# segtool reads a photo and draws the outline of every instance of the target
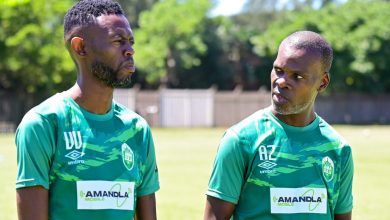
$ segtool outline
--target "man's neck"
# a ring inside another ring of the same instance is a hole
[[[285,115],[280,114],[274,111],[271,112],[280,120],[289,125],[297,127],[304,127],[308,125],[315,120],[315,116],[316,118],[314,111],[313,112],[297,114]]]
[[[105,114],[111,109],[113,96],[113,88],[100,85],[102,84],[89,84],[76,82],[76,84],[67,91],[70,97],[80,106],[89,112],[97,114]]]

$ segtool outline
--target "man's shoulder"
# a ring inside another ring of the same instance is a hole
[[[239,138],[246,138],[246,137],[259,134],[259,132],[263,132],[261,128],[264,127],[264,123],[268,123],[271,121],[270,112],[269,108],[266,108],[259,110],[242,120],[236,124],[229,128],[229,130],[234,132]]]
[[[39,127],[48,129],[53,126],[56,122],[56,118],[57,118],[63,104],[63,98],[60,93],[52,96],[48,98],[36,106],[30,109],[24,116],[18,127],[18,130],[23,129],[35,129]]]
[[[334,143],[335,144],[333,145],[339,149],[346,148],[350,148],[350,146],[346,139],[331,125],[322,118],[320,117],[319,127],[321,131],[321,133],[330,143]]]
[[[33,112],[45,116],[43,115],[47,115],[59,112],[60,111],[62,111],[64,103],[65,98],[63,94],[62,93],[58,93],[48,98],[36,106],[29,110],[31,111],[27,112],[29,113]]]
[[[57,115],[58,113],[62,111],[62,107],[64,104],[63,100],[65,99],[61,93],[58,93],[48,98],[36,106],[32,108],[27,112],[23,118],[23,120],[28,119],[34,119],[43,118],[49,118],[53,115]]]
[[[136,126],[145,127],[149,127],[149,126],[146,120],[140,115],[134,111],[130,109],[122,104],[115,101],[114,102],[115,114],[123,121],[126,123],[135,123],[138,125]]]

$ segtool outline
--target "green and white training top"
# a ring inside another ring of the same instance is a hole
[[[350,147],[336,131],[319,116],[310,124],[305,127],[295,127],[285,124],[273,115],[270,108],[266,108],[255,113],[226,131],[221,141],[215,161],[208,188],[207,195],[221,199],[237,205],[232,219],[278,219],[282,220],[293,219],[302,220],[309,219],[324,220],[333,219],[334,214],[346,213],[352,211],[352,193],[353,161]]]
[[[145,120],[135,113],[113,101],[111,110],[103,115],[93,114],[81,108],[74,100],[63,93],[59,93],[30,110],[25,116],[17,129],[16,138],[18,166],[16,188],[40,185],[49,190],[49,219],[133,219],[138,197],[151,194],[159,189],[158,174],[155,157],[154,145],[150,129]]]

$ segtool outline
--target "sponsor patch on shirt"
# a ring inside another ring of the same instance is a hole
[[[134,182],[126,182],[104,181],[77,181],[77,205],[78,209],[107,209],[130,210],[134,210]]]
[[[312,213],[327,214],[327,192],[325,188],[270,188],[270,193],[271,213]]]

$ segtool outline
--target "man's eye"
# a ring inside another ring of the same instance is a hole
[[[303,77],[301,75],[297,74],[295,75],[296,79],[303,79]]]
[[[119,40],[114,40],[114,43],[117,44],[122,44],[125,42],[121,39],[117,39]]]
[[[275,72],[277,73],[281,73],[283,71],[279,68],[274,68]]]

